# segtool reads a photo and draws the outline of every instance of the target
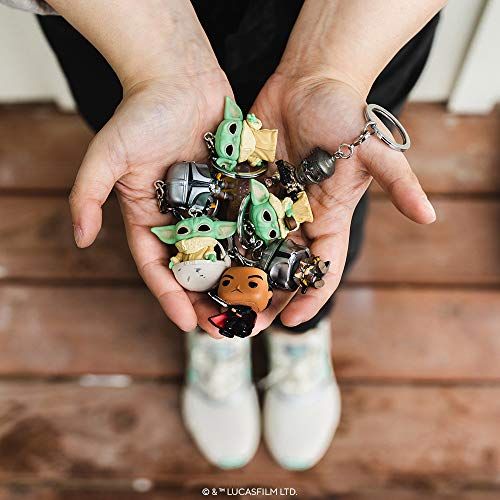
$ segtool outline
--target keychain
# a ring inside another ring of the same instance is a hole
[[[254,179],[249,182],[250,186],[250,193],[241,204],[240,208],[241,218],[248,217],[255,230],[255,234],[263,241],[266,246],[278,239],[284,239],[290,231],[297,230],[302,222],[313,222],[313,214],[305,190],[297,194],[295,203],[289,196],[281,200],[273,194],[269,192],[265,185]]]
[[[304,294],[309,287],[320,288],[324,285],[323,277],[328,271],[331,262],[324,262],[318,257],[312,255],[310,249],[303,245],[298,244],[289,239],[285,239],[276,241],[264,250],[261,257],[256,265],[265,271],[268,275],[269,280],[272,287],[292,292],[298,289]]]
[[[178,218],[184,218],[196,214],[201,214],[213,216],[218,212],[219,202],[230,198],[228,191],[230,187],[228,183],[224,181],[221,174],[212,176],[210,169],[206,164],[199,164],[195,162],[182,162],[171,166],[167,171],[165,180],[158,180],[154,183],[157,198],[159,211],[163,213],[171,212]]]
[[[174,225],[150,228],[152,232],[163,242],[169,244],[175,244],[178,253],[170,259],[169,267],[173,272],[178,282],[186,289],[192,291],[208,291],[216,285],[224,270],[230,266],[231,262],[224,249],[217,240],[230,238],[236,231],[236,222],[214,220],[207,216],[200,216],[182,220]]]
[[[335,171],[335,164],[338,159],[350,159],[354,153],[354,148],[359,146],[373,135],[377,137],[390,147],[399,152],[404,152],[410,148],[411,144],[410,138],[404,127],[394,115],[381,106],[374,104],[370,104],[365,107],[364,116],[367,121],[360,135],[351,143],[341,143],[333,155],[318,147],[313,149],[309,155],[296,167],[282,159],[276,162],[278,170],[276,174],[265,180],[268,187],[281,183],[288,194],[304,191],[307,185],[318,184],[333,175]],[[397,129],[403,139],[403,143],[398,143],[380,129],[376,121],[376,113],[386,118],[390,125]]]
[[[219,125],[215,134],[208,132],[203,136],[212,157],[212,163],[215,169],[230,177],[239,178],[254,178],[266,173],[268,162],[274,162],[276,150],[278,130],[262,128],[262,123],[254,114],[250,114],[244,119],[241,109],[231,98],[226,96],[225,100],[224,119]]]
[[[228,310],[220,314],[210,317],[209,320],[214,326],[218,327],[221,334],[227,337],[237,336],[242,338],[250,335],[255,324],[258,313],[266,309],[270,303],[273,293],[268,281],[267,273],[259,268],[247,266],[235,266],[225,271],[220,280],[217,293],[209,292],[210,297]]]
[[[296,243],[288,238],[289,233],[298,229],[302,223],[313,222],[314,218],[306,191],[307,186],[323,182],[334,174],[337,159],[351,159],[355,149],[374,135],[394,150],[404,153],[410,146],[410,138],[401,123],[390,112],[375,104],[368,105],[364,112],[366,123],[360,135],[351,143],[341,143],[333,155],[317,146],[297,167],[283,159],[276,161],[277,171],[272,176],[258,180],[266,173],[269,163],[274,162],[278,130],[262,128],[262,122],[252,114],[245,116],[232,98],[226,97],[224,116],[215,133],[208,132],[203,136],[211,154],[208,163],[183,162],[170,166],[164,180],[156,181],[155,187],[160,213],[172,213],[179,221],[175,224],[151,229],[164,243],[176,245],[177,254],[171,258],[169,266],[178,282],[187,290],[207,293],[211,298],[224,308],[223,312],[208,319],[226,337],[246,337],[251,334],[258,314],[268,307],[275,288],[291,292],[323,287],[330,264],[313,255],[308,247]],[[398,143],[380,128],[376,121],[378,113],[401,134],[402,143]],[[237,221],[214,219],[215,214],[228,212],[225,203],[234,199],[237,211]]]

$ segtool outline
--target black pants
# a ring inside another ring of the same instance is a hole
[[[302,0],[202,0],[191,0],[220,63],[227,75],[234,91],[236,100],[244,110],[248,110],[265,82],[270,77],[280,60],[289,36],[302,5]],[[113,70],[94,47],[61,17],[38,17],[42,29],[61,65],[81,114],[94,131],[98,131],[109,119],[122,98],[122,88]],[[420,75],[428,57],[439,18],[438,14],[412,39],[401,49],[378,77],[369,94],[368,101],[379,104],[396,114],[400,111],[407,97]],[[352,220],[346,269],[350,267],[358,254],[362,242],[364,221],[367,208],[367,196],[364,195],[357,207]],[[328,314],[333,302],[331,299],[322,309],[315,318],[292,329],[298,332],[307,330]]]

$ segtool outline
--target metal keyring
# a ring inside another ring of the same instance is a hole
[[[403,140],[402,144],[396,142],[390,137],[381,131],[376,124],[373,127],[376,136],[383,141],[390,147],[396,151],[403,152],[410,148],[411,144],[410,138],[406,130],[397,118],[391,113],[381,106],[376,104],[369,104],[365,109],[365,118],[371,122],[376,122],[377,114],[378,113],[386,118],[390,123],[394,125],[399,132]]]

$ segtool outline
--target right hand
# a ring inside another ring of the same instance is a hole
[[[187,331],[194,329],[198,323],[207,325],[207,316],[217,312],[217,307],[203,294],[188,293],[178,284],[169,268],[169,248],[150,232],[150,227],[173,223],[166,216],[159,213],[153,185],[154,181],[164,178],[167,167],[179,161],[188,160],[206,162],[207,152],[203,137],[205,132],[215,129],[223,114],[224,97],[233,93],[222,70],[213,71],[175,80],[170,77],[148,79],[124,90],[124,98],[114,115],[91,143],[79,171],[70,196],[70,203],[76,243],[81,248],[91,245],[99,232],[102,222],[102,206],[114,187],[117,194],[125,224],[129,245],[140,274],[170,319],[181,329]],[[211,334],[215,337],[219,336],[212,327]]]

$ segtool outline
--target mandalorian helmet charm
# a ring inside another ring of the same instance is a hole
[[[191,162],[181,162],[170,167],[164,180],[156,181],[155,185],[160,213],[166,213],[170,211],[178,218],[184,218],[194,214],[203,214],[212,216],[216,214],[221,200],[227,199],[228,195],[225,191],[227,184],[220,176],[212,176],[208,165]]]
[[[305,246],[297,244],[289,239],[285,239],[276,241],[264,250],[257,266],[266,271],[269,277],[269,281],[272,287],[289,291],[296,291],[299,287],[301,292],[305,293],[309,287],[319,288],[324,285],[323,277],[328,271],[330,264],[329,262],[324,262],[318,257],[312,255],[309,249]]]

